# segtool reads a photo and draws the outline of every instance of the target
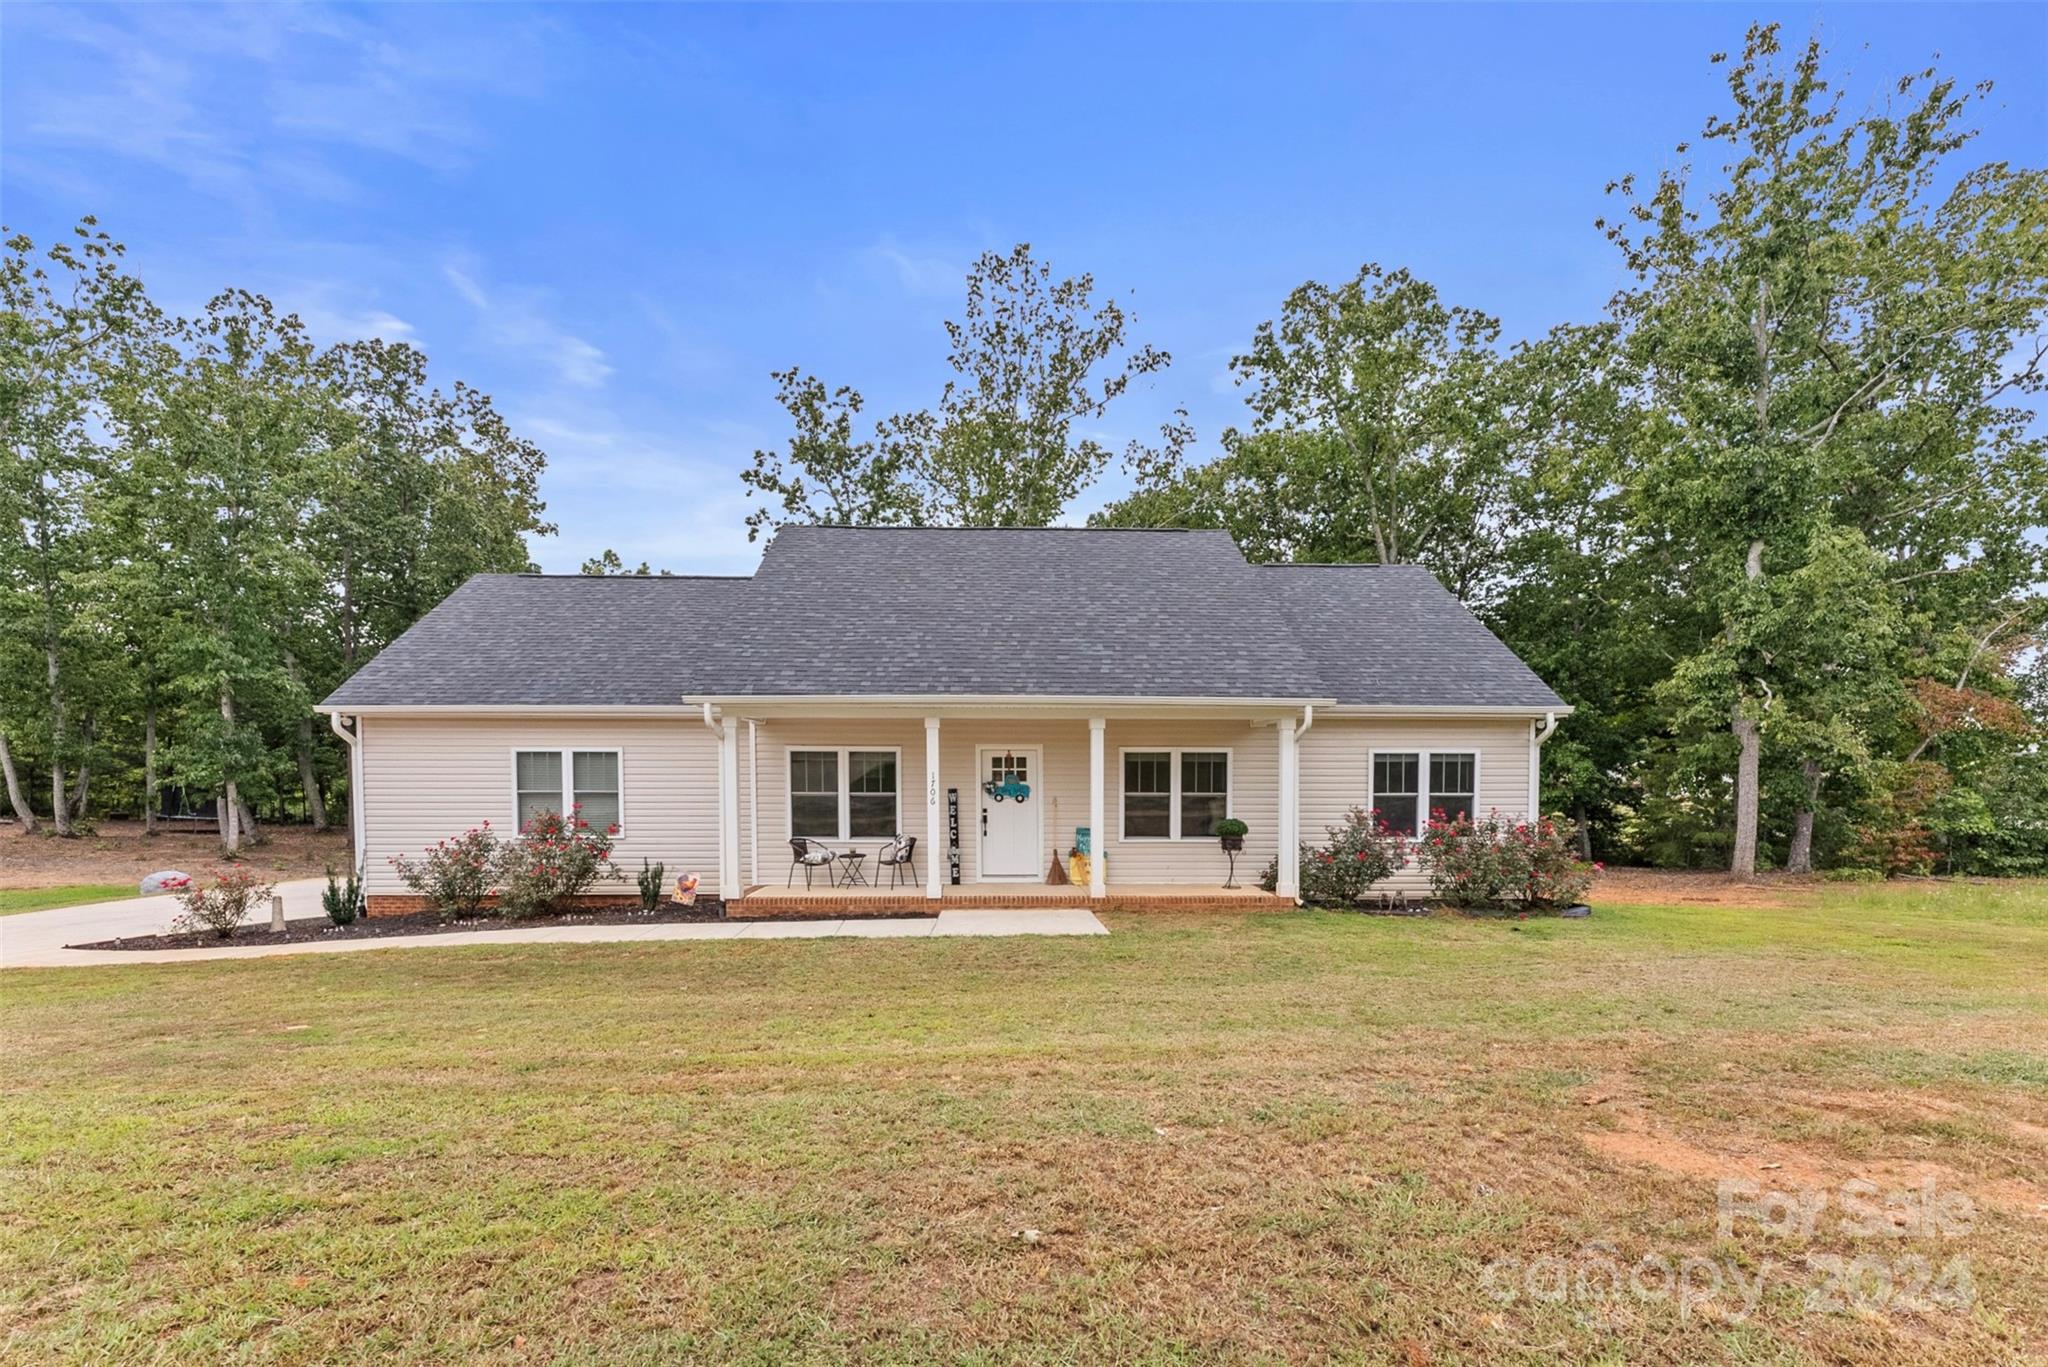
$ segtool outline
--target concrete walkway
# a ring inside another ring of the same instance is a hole
[[[515,928],[274,945],[249,944],[181,950],[141,951],[92,951],[65,949],[66,944],[164,932],[179,910],[175,897],[133,899],[0,917],[0,968],[84,966],[271,957],[280,955],[481,945],[848,937],[893,938],[938,935],[1101,935],[1109,932],[1086,908],[1043,908],[947,910],[931,918],[770,921]],[[279,884],[288,919],[319,915],[323,879]]]

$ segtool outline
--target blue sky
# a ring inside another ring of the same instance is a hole
[[[42,240],[95,213],[166,306],[190,312],[228,284],[260,290],[299,314],[323,341],[371,333],[421,344],[440,383],[476,383],[551,457],[544,492],[562,534],[534,547],[544,568],[567,571],[604,545],[679,571],[744,572],[753,562],[738,471],[784,434],[768,371],[795,364],[865,392],[871,414],[931,402],[944,376],[942,326],[975,253],[1025,240],[1064,273],[1089,272],[1132,304],[1137,336],[1173,353],[1173,368],[1113,411],[1100,434],[1119,443],[1187,404],[1206,452],[1243,411],[1226,363],[1295,284],[1350,275],[1366,259],[1415,269],[1456,301],[1500,314],[1509,339],[1595,316],[1620,279],[1612,251],[1591,225],[1615,175],[1656,172],[1722,100],[1711,51],[1736,48],[1752,18],[1780,18],[1795,38],[1819,26],[1859,106],[1937,53],[1949,73],[1997,82],[1977,155],[2039,165],[2048,155],[2048,6],[996,7],[118,7],[11,4],[0,9],[0,218]],[[1081,514],[1122,487],[1113,477],[1074,509]]]

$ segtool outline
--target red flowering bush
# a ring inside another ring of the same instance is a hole
[[[252,871],[240,866],[227,866],[216,870],[213,886],[208,888],[189,881],[178,894],[183,910],[173,923],[174,931],[212,930],[220,938],[229,938],[251,908],[268,898],[273,890],[273,884]]]
[[[484,901],[492,895],[498,881],[502,854],[498,840],[487,821],[455,838],[443,840],[425,850],[418,861],[395,855],[389,861],[403,882],[444,916],[472,918],[480,914]]]
[[[1462,815],[1450,818],[1436,811],[1419,841],[1419,860],[1430,872],[1433,896],[1440,902],[1459,907],[1498,907],[1512,904],[1527,908],[1552,908],[1577,902],[1590,887],[1594,867],[1579,860],[1571,847],[1575,831],[1570,823],[1551,818],[1521,822],[1492,811],[1478,820]]]
[[[1328,906],[1350,906],[1360,902],[1371,888],[1409,863],[1409,837],[1387,825],[1376,812],[1353,807],[1342,825],[1325,828],[1330,843],[1320,848],[1302,844],[1299,883],[1302,899],[1309,904]]]
[[[507,915],[515,918],[545,914],[559,910],[602,878],[617,879],[621,874],[611,858],[617,826],[599,830],[581,818],[579,804],[566,815],[547,810],[527,822],[520,839],[506,849],[501,865],[501,903]]]

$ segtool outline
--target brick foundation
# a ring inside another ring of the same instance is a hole
[[[423,897],[411,894],[373,894],[366,897],[365,914],[369,917],[406,915],[430,910],[430,903]],[[577,907],[612,909],[636,908],[640,903],[636,894],[590,894],[572,900],[571,905]],[[486,909],[495,908],[497,899],[491,897],[483,904]]]
[[[1023,896],[1013,891],[961,892],[950,888],[940,901],[930,900],[918,893],[849,893],[837,896],[795,895],[767,890],[754,891],[729,907],[729,914],[739,918],[807,920],[855,918],[888,915],[935,915],[942,910],[1083,907],[1096,912],[1265,912],[1293,909],[1292,901],[1259,891],[1192,889],[1170,892],[1154,891],[1119,893],[1112,889],[1104,898],[1092,899],[1083,891],[1048,897],[1038,888]]]

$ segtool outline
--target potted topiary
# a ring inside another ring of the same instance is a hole
[[[1226,818],[1216,823],[1214,829],[1223,849],[1229,857],[1229,873],[1225,884],[1226,888],[1235,887],[1235,857],[1244,848],[1244,839],[1249,829],[1245,822],[1235,818]]]

